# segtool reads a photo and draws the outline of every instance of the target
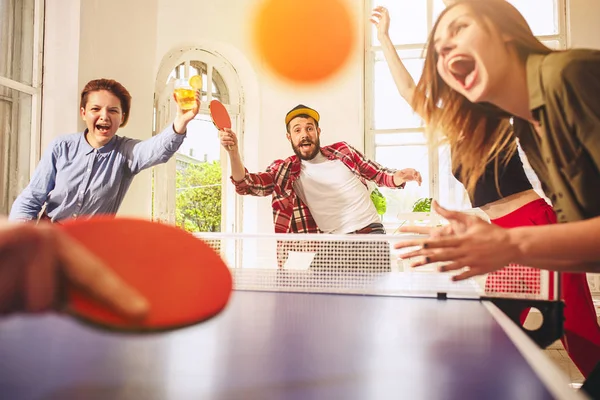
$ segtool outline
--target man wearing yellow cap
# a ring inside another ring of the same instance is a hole
[[[422,179],[420,173],[414,169],[392,170],[367,159],[344,141],[321,147],[320,142],[319,113],[310,107],[299,105],[287,113],[285,120],[288,139],[295,154],[284,160],[276,160],[264,172],[249,173],[241,161],[235,133],[229,129],[220,132],[221,143],[229,154],[232,170],[232,181],[240,195],[271,196],[274,215],[275,233],[329,233],[336,234],[359,233],[386,233],[370,196],[366,182],[371,181],[380,186],[403,188],[407,181],[416,181],[420,186]]]

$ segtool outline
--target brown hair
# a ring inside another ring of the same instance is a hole
[[[491,33],[508,34],[512,39],[510,43],[514,48],[520,60],[524,63],[529,54],[537,53],[546,54],[553,51],[536,39],[522,15],[507,0],[457,0],[440,14],[430,34],[426,48],[426,58],[422,75],[415,89],[412,106],[424,119],[428,127],[428,139],[436,145],[445,140],[449,143],[452,154],[452,167],[455,172],[459,165],[462,181],[469,193],[474,193],[476,183],[483,174],[488,163],[495,159],[496,173],[499,163],[507,163],[516,150],[516,143],[508,114],[494,105],[483,103],[472,103],[463,96],[449,87],[438,74],[437,67],[438,56],[433,41],[439,22],[448,10],[461,4],[469,7],[472,12],[472,17]]]
[[[89,94],[93,92],[104,90],[110,92],[120,100],[123,117],[123,121],[119,127],[124,127],[127,123],[129,118],[131,102],[131,96],[127,89],[123,85],[116,81],[111,79],[97,79],[88,82],[81,93],[80,107],[85,108],[87,104]]]

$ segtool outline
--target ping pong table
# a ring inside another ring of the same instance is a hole
[[[120,334],[101,331],[67,318],[55,315],[10,317],[0,321],[0,398],[6,399],[397,399],[583,399],[585,395],[570,388],[566,378],[525,333],[491,302],[477,296],[472,282],[451,283],[445,274],[393,271],[384,272],[296,269],[231,268],[236,288],[226,309],[219,315],[204,323],[168,333],[145,335]],[[439,296],[450,284],[454,291]],[[429,295],[418,288],[428,287]],[[221,242],[221,250],[229,247]]]

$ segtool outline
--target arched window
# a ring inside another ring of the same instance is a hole
[[[176,224],[191,232],[236,232],[241,215],[241,202],[229,180],[230,172],[226,154],[219,142],[218,132],[210,118],[208,105],[214,98],[225,105],[232,119],[232,129],[236,132],[241,143],[243,135],[242,122],[242,94],[238,76],[231,64],[220,55],[198,48],[187,48],[172,52],[165,57],[160,68],[155,89],[154,134],[160,133],[175,117],[177,108],[172,96],[175,80],[180,79],[188,79],[194,75],[200,75],[203,81],[201,110],[197,116],[188,126],[187,137],[174,158],[168,164],[154,168],[153,191],[153,218],[160,221]]]

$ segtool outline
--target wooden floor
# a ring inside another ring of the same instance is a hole
[[[560,367],[567,376],[572,386],[577,389],[582,385],[585,379],[568,355],[559,339],[545,350],[546,354]]]

